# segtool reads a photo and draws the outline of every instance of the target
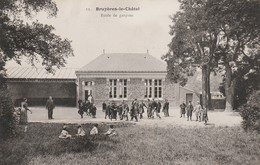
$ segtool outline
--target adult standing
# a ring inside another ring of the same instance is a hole
[[[186,109],[185,111],[186,107],[186,103],[185,105],[184,100],[182,104],[180,104],[180,116],[181,114],[180,118],[182,118],[182,116],[185,117]]]
[[[27,111],[30,111],[31,115],[32,113],[32,112],[28,107],[27,99],[25,97],[21,103],[21,107],[20,118],[20,124],[23,125],[27,125],[28,123],[28,118]],[[28,127],[25,127],[25,133],[27,128]]]
[[[110,114],[111,109],[110,111],[111,107],[111,103],[109,101],[107,106],[106,104],[105,116],[105,120],[106,119],[108,115],[109,120],[111,117],[111,112]]]
[[[167,117],[169,117],[169,103],[167,99],[166,98],[163,106],[163,108],[164,116]]]
[[[48,111],[48,119],[54,119],[53,116],[53,109],[55,108],[54,99],[53,101],[52,96],[49,96],[49,98],[46,103],[46,108]]]
[[[94,100],[92,96],[93,95],[89,95],[88,97],[88,101],[93,104],[94,102]]]
[[[106,110],[106,105],[107,107],[105,100],[102,104],[102,111],[105,112]]]
[[[187,117],[188,117],[187,121],[189,121],[189,119],[192,120],[192,116],[193,106],[190,100],[186,108],[187,110]]]

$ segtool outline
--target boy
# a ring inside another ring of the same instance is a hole
[[[143,102],[143,100],[142,100],[139,106],[139,110],[140,118],[141,120],[143,118],[144,108],[144,107],[148,108],[146,106]]]
[[[164,102],[163,109],[164,115],[165,117],[169,117],[169,103],[167,99],[165,99],[165,104]]]
[[[61,133],[59,137],[59,138],[64,139],[71,138],[72,136],[68,133],[66,125],[65,127],[64,125]]]
[[[123,108],[123,112],[122,115],[124,119],[125,117],[127,122],[128,121],[128,117],[129,109],[128,105],[123,101],[122,108]]]
[[[104,134],[104,135],[108,135],[109,137],[117,135],[117,133],[113,126],[114,125],[110,125],[110,126],[109,130],[105,133]]]
[[[199,101],[198,100],[197,104],[194,109],[195,114],[196,118],[196,121],[199,121],[197,120],[201,121],[201,110],[202,108]]]
[[[91,110],[92,118],[96,118],[96,113],[97,109],[94,103],[91,108]]]
[[[90,134],[91,135],[97,135],[98,133],[98,127],[97,129],[98,125],[99,124],[94,124],[94,127],[91,129]]]
[[[85,132],[80,124],[78,127],[78,134],[77,132],[76,136],[85,136]]]
[[[202,110],[202,122],[204,119],[204,124],[206,125],[208,121],[208,117],[206,108],[205,108],[203,109]]]

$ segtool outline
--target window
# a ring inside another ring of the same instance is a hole
[[[110,79],[109,82],[109,98],[127,98],[127,79]]]
[[[154,80],[154,98],[161,98],[162,96],[162,80],[156,80],[158,79]]]
[[[109,98],[116,98],[117,96],[117,79],[110,79],[109,82]]]
[[[85,86],[93,86],[94,85],[94,81],[86,81],[84,82]]]
[[[119,98],[127,98],[127,79],[120,79],[119,82]]]
[[[155,79],[154,81],[151,79],[146,79],[145,82],[146,93],[145,94],[145,98],[162,98],[162,80],[160,79]]]
[[[146,90],[145,98],[151,98],[152,96],[152,80],[151,79],[149,80],[145,80],[145,84]]]

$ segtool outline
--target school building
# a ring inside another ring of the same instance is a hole
[[[18,105],[23,97],[28,99],[29,104],[34,105],[45,105],[47,99],[50,95],[54,98],[56,105],[72,106],[76,106],[78,99],[86,100],[89,95],[92,95],[97,106],[101,106],[104,101],[113,100],[117,102],[124,100],[129,103],[136,99],[140,100],[155,99],[163,100],[168,99],[171,107],[177,107],[183,101],[195,101],[199,100],[199,95],[192,90],[181,87],[177,84],[172,83],[166,78],[167,70],[167,66],[165,62],[145,53],[117,53],[107,54],[105,53],[100,55],[95,59],[86,65],[79,69],[66,68],[58,69],[54,75],[46,72],[43,68],[8,68],[7,72],[8,76],[8,85],[13,97],[13,99]]]

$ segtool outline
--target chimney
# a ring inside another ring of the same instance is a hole
[[[147,48],[147,54],[149,54],[149,50]]]
[[[103,54],[105,54],[105,49],[103,49]]]

